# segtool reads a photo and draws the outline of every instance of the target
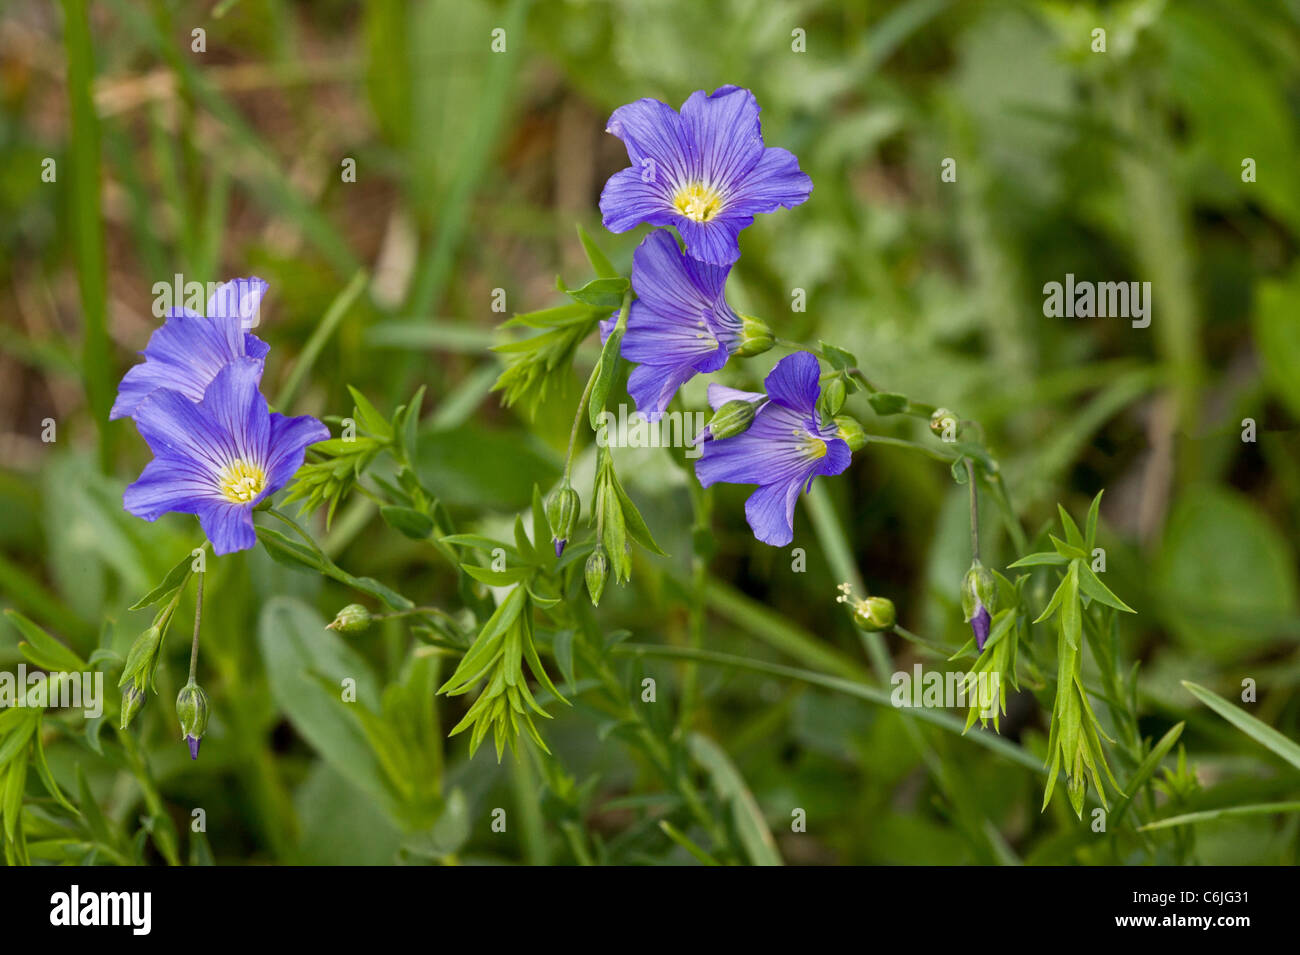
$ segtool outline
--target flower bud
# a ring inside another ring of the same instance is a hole
[[[950,437],[955,439],[958,429],[959,421],[955,413],[945,408],[939,408],[934,411],[929,422],[929,427],[933,434],[946,440]]]
[[[868,442],[868,437],[862,425],[854,418],[844,415],[836,415],[832,421],[837,428],[837,436],[846,442],[851,452],[856,452],[865,447]]]
[[[120,728],[125,730],[136,714],[144,704],[146,697],[145,692],[133,683],[126,686],[123,690],[120,709],[121,715]]]
[[[339,610],[334,620],[325,627],[340,633],[362,633],[368,630],[373,619],[367,608],[360,604],[352,603]]]
[[[823,420],[830,420],[840,411],[846,398],[847,389],[842,375],[837,375],[825,383],[819,401],[819,409],[822,413]]]
[[[765,323],[758,319],[750,316],[741,316],[742,326],[741,330],[740,345],[736,353],[739,357],[752,357],[763,353],[770,349],[775,343],[775,339],[771,331]]]
[[[976,558],[963,579],[961,597],[965,620],[971,624],[978,650],[982,652],[990,632],[991,616],[995,602],[995,581],[991,572]]]
[[[197,758],[201,739],[207,727],[209,712],[207,697],[203,690],[191,680],[177,695],[176,710],[184,740],[188,743],[192,760]]]
[[[598,546],[587,559],[585,567],[585,581],[593,606],[598,606],[604,588],[609,566],[607,557],[602,547]]]
[[[894,626],[896,619],[896,612],[892,601],[883,597],[868,597],[853,604],[852,615],[854,623],[861,629],[871,632],[887,631]]]
[[[581,507],[581,500],[577,492],[570,485],[566,484],[554,491],[546,503],[546,514],[552,534],[556,557],[560,557],[580,515]]]
[[[744,399],[734,399],[723,404],[714,415],[706,427],[707,436],[714,439],[724,439],[744,433],[749,427],[756,415],[756,402]]]

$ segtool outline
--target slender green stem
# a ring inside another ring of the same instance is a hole
[[[978,561],[980,557],[978,494],[973,462],[968,456],[964,461],[969,491],[970,525],[972,559]]]
[[[204,589],[204,572],[198,572],[197,580],[195,618],[189,669],[189,684],[195,683],[198,657],[200,634],[200,627]]]

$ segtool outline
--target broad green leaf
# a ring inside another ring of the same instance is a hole
[[[405,536],[414,540],[427,540],[433,532],[435,524],[430,516],[412,508],[389,505],[380,507],[380,513],[385,522],[391,527]]]

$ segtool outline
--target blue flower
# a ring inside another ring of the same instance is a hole
[[[134,408],[134,421],[155,456],[135,483],[126,488],[123,504],[128,512],[151,522],[166,512],[196,514],[217,555],[251,548],[256,542],[252,513],[256,504],[285,485],[302,463],[307,446],[330,437],[327,427],[311,416],[289,417],[271,413],[259,389],[262,360],[245,357],[233,359],[217,372],[198,403],[191,401],[187,393],[163,387],[155,390]]]
[[[629,376],[628,391],[640,412],[649,420],[658,420],[681,385],[696,374],[719,370],[740,346],[742,321],[725,301],[724,288],[730,267],[705,264],[683,255],[669,232],[658,229],[646,237],[634,253],[631,282],[638,298],[632,303],[620,352],[623,358],[638,365]],[[606,338],[615,325],[614,318],[602,323],[602,338]]]
[[[268,345],[244,329],[253,323],[268,283],[258,278],[239,278],[218,286],[207,304],[206,318],[186,308],[169,308],[165,324],[154,332],[143,354],[146,361],[128,370],[119,387],[117,398],[110,413],[110,420],[132,416],[141,402],[157,388],[166,388],[180,392],[192,401],[200,401],[210,383],[224,366],[233,360],[247,356],[260,361],[268,351]]]
[[[734,437],[709,440],[695,466],[697,477],[705,488],[719,482],[759,485],[746,502],[746,518],[757,539],[774,546],[786,546],[793,538],[793,510],[800,491],[809,489],[815,476],[840,474],[850,465],[851,451],[834,424],[822,424],[816,406],[820,393],[818,360],[810,352],[797,352],[781,360],[765,379],[766,396],[711,384],[708,401],[715,410],[730,400],[742,399],[761,403],[748,430]]]
[[[661,101],[645,98],[614,110],[606,130],[624,141],[632,166],[615,174],[607,182],[599,202],[605,227],[620,234],[643,222],[658,226],[675,226],[693,258],[716,265],[730,265],[739,258],[738,235],[758,215],[802,204],[812,191],[811,179],[799,169],[797,158],[785,149],[764,147],[757,103],[750,90],[725,85],[709,95],[697,90],[684,102],[680,114]]]

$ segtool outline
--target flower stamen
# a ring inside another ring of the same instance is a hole
[[[218,475],[218,486],[224,497],[232,503],[249,503],[259,495],[265,486],[266,482],[265,472],[255,464],[240,459],[224,467]]]
[[[722,205],[722,199],[718,192],[700,182],[694,182],[678,190],[672,201],[674,208],[683,216],[696,222],[708,222],[720,212]]]

